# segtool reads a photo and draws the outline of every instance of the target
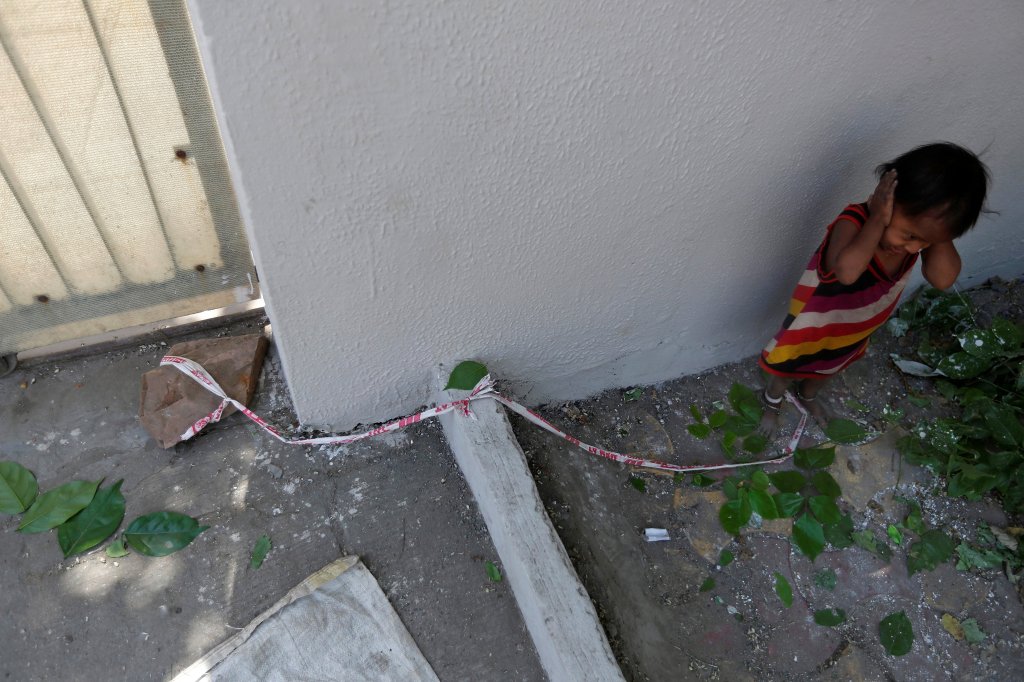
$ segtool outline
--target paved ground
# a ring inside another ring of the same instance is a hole
[[[190,443],[161,451],[137,422],[140,375],[157,364],[166,348],[159,340],[124,350],[25,367],[0,380],[0,459],[17,460],[35,473],[43,490],[74,479],[123,479],[128,519],[165,508],[192,515],[212,527],[182,552],[161,559],[133,555],[114,561],[98,550],[64,561],[53,533],[26,536],[15,532],[17,518],[0,515],[0,675],[9,680],[166,680],[248,622],[305,577],[343,554],[360,554],[441,680],[540,680],[545,679],[507,584],[489,581],[484,561],[498,561],[481,518],[435,422],[425,422],[394,436],[333,450],[278,445],[237,414]],[[294,421],[275,354],[270,350],[254,408],[282,426]],[[275,546],[259,571],[248,568],[251,547],[266,532]],[[254,319],[192,337],[259,332],[266,320]]]
[[[909,577],[901,547],[887,563],[861,547],[825,551],[813,564],[790,545],[791,524],[767,521],[762,528],[746,530],[738,541],[721,529],[717,515],[724,498],[720,485],[702,488],[661,475],[641,473],[590,455],[516,417],[513,428],[527,455],[546,506],[603,621],[627,680],[1019,680],[1024,674],[1024,611],[1016,589],[1001,571],[960,572],[951,563]],[[764,385],[753,359],[713,370],[631,393],[613,390],[590,400],[546,407],[541,414],[582,441],[623,452],[640,452],[678,464],[722,462],[717,440],[699,441],[686,432],[692,403],[705,408],[724,398],[734,381],[754,388]],[[902,521],[908,509],[894,494],[920,500],[926,524],[969,539],[980,520],[1006,527],[1008,519],[992,501],[967,502],[940,494],[932,474],[902,462],[895,449],[895,431],[860,447],[840,447],[831,471],[843,490],[841,507],[851,513],[857,530],[870,529],[883,539],[887,524]],[[901,404],[907,385],[886,359],[896,343],[882,335],[867,357],[844,375],[832,394],[838,407],[855,398],[877,418],[885,405]],[[886,654],[879,641],[878,622],[888,614],[903,610],[916,632],[912,651],[901,658]],[[974,618],[988,637],[980,645],[954,639],[941,625],[944,614],[962,620]],[[814,610],[843,607],[849,620],[835,629],[814,624]],[[793,585],[793,605],[785,609],[774,589],[776,571]],[[1024,283],[1018,283],[1013,301],[1003,301],[1004,312],[1024,320]],[[667,528],[671,541],[647,544],[640,535],[646,527]],[[837,584],[833,592],[816,585],[814,577],[826,567],[836,571]],[[733,553],[736,560],[724,568],[717,563],[723,548]],[[986,290],[975,293],[984,305],[1003,295]],[[915,391],[929,391],[926,380],[909,380]],[[790,408],[783,430],[792,430],[797,416]],[[912,419],[928,412],[905,404]],[[642,493],[631,483],[637,475],[647,484]],[[709,577],[715,587],[700,591]],[[766,471],[793,468],[779,464]]]

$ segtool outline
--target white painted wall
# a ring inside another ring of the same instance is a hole
[[[986,152],[995,180],[990,203],[1002,212],[962,240],[965,285],[1024,272],[1024,144],[1020,113],[1024,108],[1024,4],[1004,2],[759,1],[387,0],[190,0],[276,336],[295,403],[304,422],[343,428],[404,414],[429,400],[433,365],[463,358],[479,358],[531,403],[582,397],[604,388],[664,380],[753,354],[774,333],[792,286],[829,220],[847,203],[871,193],[874,165],[924,142],[946,138]]]

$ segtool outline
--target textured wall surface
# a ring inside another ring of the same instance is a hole
[[[274,329],[295,403],[304,422],[341,428],[397,416],[431,400],[432,367],[462,358],[479,358],[531,403],[581,397],[605,388],[664,380],[753,354],[774,333],[795,280],[828,223],[845,204],[871,193],[874,166],[922,142],[948,138],[985,153],[996,181],[990,204],[1001,211],[962,240],[965,285],[1024,272],[1024,141],[1019,124],[1024,102],[1024,6],[1019,2],[824,2],[543,0],[385,1],[190,0]]]

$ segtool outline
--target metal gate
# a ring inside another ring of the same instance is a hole
[[[0,0],[0,233],[0,355],[207,310],[260,297],[194,37],[183,0]]]

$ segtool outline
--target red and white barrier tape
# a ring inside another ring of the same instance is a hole
[[[494,399],[527,420],[577,446],[590,454],[633,466],[675,472],[694,472],[781,463],[789,459],[795,451],[804,432],[808,418],[806,409],[787,392],[786,396],[801,414],[797,427],[780,456],[769,460],[741,463],[728,463],[713,465],[678,465],[619,453],[592,446],[562,431],[535,412],[498,393],[489,374],[481,379],[466,398],[441,404],[420,413],[401,418],[362,433],[343,436],[328,436],[313,438],[289,439],[239,402],[229,397],[206,370],[196,362],[183,357],[166,355],[159,364],[174,367],[192,378],[222,400],[221,404],[210,414],[194,423],[182,436],[182,440],[190,439],[209,424],[219,421],[228,405],[232,405],[279,441],[293,445],[343,445],[403,428],[427,418],[433,417],[452,411],[457,411],[467,417],[474,418],[470,408],[471,401],[489,398]]]

